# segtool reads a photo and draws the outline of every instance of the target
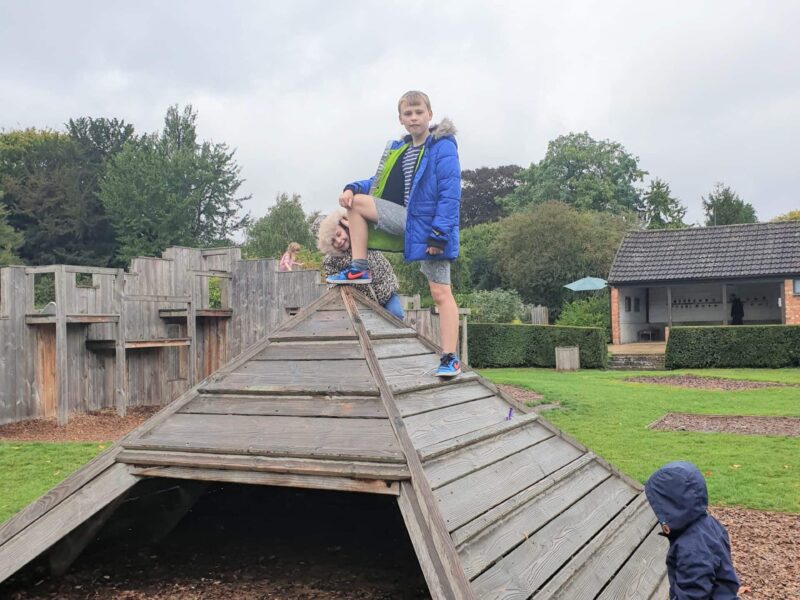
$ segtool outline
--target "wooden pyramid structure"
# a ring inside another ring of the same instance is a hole
[[[80,535],[70,546],[76,556],[118,502],[137,482],[150,478],[228,482],[353,491],[395,495],[433,598],[636,599],[666,598],[665,540],[657,535],[657,524],[640,486],[470,370],[451,381],[441,382],[430,374],[438,363],[437,347],[357,291],[344,287],[329,291],[259,343],[168,406],[2,526],[0,530],[0,582],[55,544]]]

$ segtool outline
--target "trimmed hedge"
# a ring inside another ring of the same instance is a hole
[[[604,331],[600,328],[592,327],[570,327],[543,325],[479,323],[468,323],[468,349],[470,366],[479,368],[492,367],[555,367],[555,347],[560,346],[579,346],[580,364],[582,368],[605,368],[607,361],[607,348]]]
[[[666,349],[665,364],[667,369],[690,368],[775,368],[800,366],[800,325],[763,325],[759,326],[690,326],[672,327]]]

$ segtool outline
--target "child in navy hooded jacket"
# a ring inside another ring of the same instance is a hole
[[[646,496],[662,527],[663,533],[669,540],[670,544],[666,561],[670,586],[670,600],[736,600],[740,582],[732,564],[730,544],[727,531],[716,519],[707,513],[708,497],[706,483],[697,467],[687,462],[672,462],[660,468],[650,477],[645,486]]]

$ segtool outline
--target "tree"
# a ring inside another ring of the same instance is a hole
[[[668,184],[657,178],[650,182],[650,187],[643,195],[638,209],[644,221],[646,229],[667,229],[687,227],[683,220],[687,210],[678,199],[671,197],[671,192]]]
[[[577,297],[571,301],[565,303],[555,324],[562,326],[597,327],[604,329],[607,341],[611,341],[610,305],[608,291],[604,290],[584,297]]]
[[[567,134],[549,142],[545,157],[538,163],[521,172],[522,184],[512,193],[504,199],[503,204],[511,210],[521,210],[528,206],[556,199],[580,210],[590,210],[618,212],[635,209],[640,201],[640,192],[633,184],[642,181],[647,172],[639,169],[637,157],[627,152],[621,144],[607,140],[595,141],[587,132]]]
[[[745,202],[729,187],[720,182],[716,184],[713,190],[708,194],[708,198],[702,197],[702,204],[706,218],[705,225],[708,226],[750,223],[757,223],[755,208],[750,204]]]
[[[0,202],[0,266],[18,263],[20,262],[15,253],[16,249],[22,242],[22,236],[8,224],[6,211],[4,205]]]
[[[243,247],[245,255],[249,258],[280,258],[290,242],[296,242],[307,248],[313,248],[315,244],[310,228],[308,219],[302,207],[300,195],[292,194],[291,198],[285,193],[281,193],[276,198],[275,204],[269,208],[267,214],[254,222],[246,231],[245,243]]]
[[[478,225],[465,229],[461,232],[460,247],[460,256],[457,262],[464,262],[469,276],[469,284],[465,289],[472,290],[491,290],[500,286],[500,278],[490,251],[491,245],[501,228],[500,222],[491,222]]]
[[[249,217],[240,215],[242,203],[251,196],[236,196],[243,181],[232,150],[224,143],[201,142],[197,140],[196,125],[197,114],[188,104],[181,112],[176,105],[167,110],[164,128],[161,132],[128,139],[121,150],[109,162],[104,176],[101,180],[99,196],[112,222],[119,243],[118,256],[124,262],[137,255],[157,255],[171,245],[181,245],[206,247],[230,242],[230,236],[248,225]]]
[[[465,228],[488,222],[495,221],[505,216],[505,211],[498,201],[512,192],[521,182],[518,175],[523,169],[516,165],[506,165],[494,168],[482,167],[475,170],[468,170],[462,171],[462,193],[460,213],[460,227]]]
[[[779,222],[800,221],[800,210],[793,210],[786,213],[778,216],[772,219],[772,222]]]
[[[637,221],[634,213],[613,214],[579,210],[560,202],[546,202],[529,210],[511,215],[502,221],[498,234],[491,246],[490,252],[499,272],[502,286],[507,289],[516,289],[526,303],[542,304],[548,306],[553,317],[557,317],[564,302],[571,294],[562,286],[584,276],[606,276],[624,234]]]

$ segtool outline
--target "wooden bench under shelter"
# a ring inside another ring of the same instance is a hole
[[[65,571],[104,520],[113,519],[116,503],[138,485],[163,479],[186,483],[185,502],[171,520],[179,519],[202,492],[202,482],[227,482],[373,493],[395,496],[433,599],[503,598],[652,599],[666,597],[665,544],[641,486],[469,369],[453,381],[440,381],[431,375],[438,362],[438,347],[356,290],[342,287],[330,290],[221,369],[192,388],[109,449],[0,527],[0,582],[46,551],[56,554],[59,571]]]

